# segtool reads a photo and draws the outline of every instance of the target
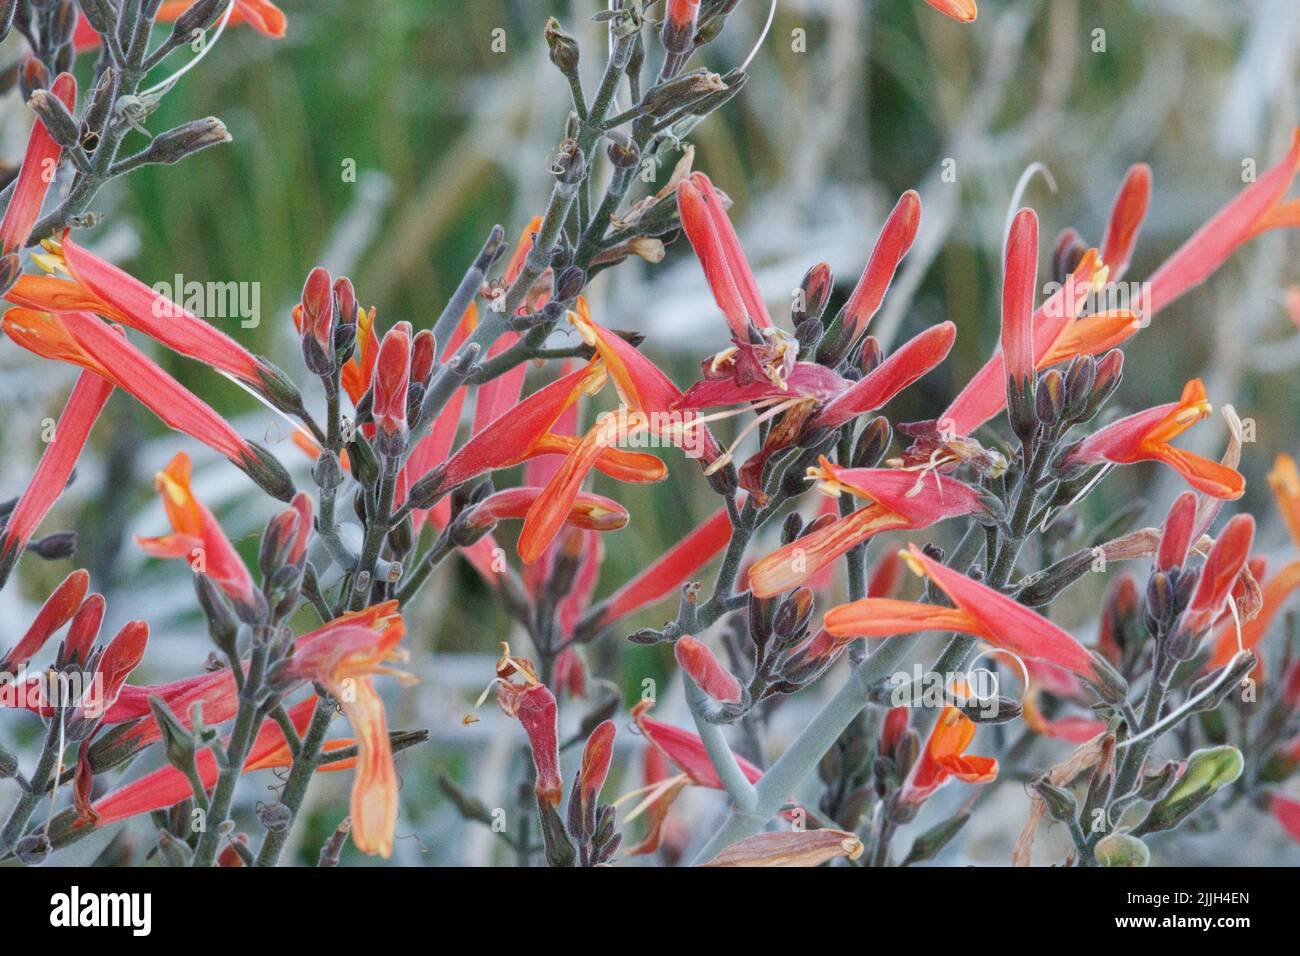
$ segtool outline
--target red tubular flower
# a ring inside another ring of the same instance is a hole
[[[405,449],[407,433],[406,403],[410,376],[410,343],[412,327],[408,322],[402,321],[393,326],[385,335],[380,345],[373,384],[373,418],[376,428],[376,448],[381,454],[394,459]]]
[[[1256,616],[1240,625],[1240,644],[1237,623],[1233,618],[1228,620],[1219,627],[1213,655],[1206,665],[1207,670],[1217,669],[1227,665],[1239,649],[1252,650],[1257,647],[1292,593],[1300,586],[1300,561],[1292,561],[1264,581],[1262,588],[1262,601],[1260,609]],[[1258,677],[1262,672],[1262,662],[1252,672]]]
[[[860,279],[841,312],[850,347],[859,339],[878,310],[901,261],[911,247],[919,228],[921,205],[919,194],[909,189],[900,198],[887,219]]]
[[[92,312],[141,332],[178,353],[218,369],[272,397],[272,388],[283,376],[222,331],[115,266],[85,250],[66,231],[60,243],[49,239],[43,245],[46,253],[36,258],[46,269],[66,272],[71,278],[61,278],[55,275],[23,275],[6,296],[12,302],[27,309],[59,314]]]
[[[270,453],[241,438],[225,420],[125,339],[124,335],[87,313],[71,312],[57,316],[17,307],[6,312],[2,328],[19,345],[43,357],[79,365],[130,394],[156,414],[167,425],[190,436],[221,453],[272,495],[288,502],[294,493],[292,482],[282,466]]]
[[[246,24],[264,35],[278,39],[285,35],[286,19],[282,11],[268,0],[234,0],[234,9],[230,14],[229,25]],[[74,49],[79,53],[96,49],[102,44],[102,38],[93,28],[83,14],[79,13],[73,36]],[[194,4],[195,0],[165,0],[158,9],[155,22],[163,23],[174,21]]]
[[[536,487],[518,487],[496,492],[475,505],[466,519],[470,527],[489,527],[499,520],[524,518],[544,489]],[[575,528],[604,532],[618,530],[626,526],[630,517],[626,509],[613,500],[592,493],[578,493],[564,522]]]
[[[91,809],[95,825],[102,827],[142,814],[171,807],[193,795],[192,786],[183,772],[171,766],[165,766],[103,796],[92,805]],[[263,769],[286,767],[292,765],[292,756],[279,724],[268,718],[262,725],[255,739],[243,768],[245,773]],[[211,748],[204,748],[196,753],[199,778],[205,788],[214,787],[220,771]],[[290,720],[300,735],[306,732],[315,708],[315,698],[309,698],[289,709]],[[340,761],[323,765],[320,772],[350,769],[353,761]],[[353,745],[352,740],[335,740],[324,745],[326,752]]]
[[[558,741],[558,717],[556,701],[550,690],[538,681],[528,662],[509,658],[507,649],[507,673],[502,674],[502,665],[498,666],[499,682],[497,688],[498,703],[506,714],[519,720],[530,742],[536,773],[535,791],[539,804],[557,809],[563,798],[563,784],[560,771]],[[525,683],[513,683],[505,678],[517,673],[524,677]],[[524,669],[515,668],[515,664],[524,665]]]
[[[82,568],[74,571],[49,595],[24,635],[12,650],[0,656],[0,672],[14,674],[22,670],[34,655],[40,651],[54,633],[71,619],[81,606],[89,586],[89,573]]]
[[[716,701],[726,704],[738,704],[743,696],[740,682],[717,659],[709,648],[691,636],[683,636],[675,643],[674,652],[677,663],[703,692]]]
[[[898,797],[902,802],[915,805],[921,803],[953,779],[976,784],[989,783],[997,777],[998,763],[995,758],[968,755],[964,752],[972,742],[977,726],[955,706],[947,706],[941,713],[921,755],[913,766]]]
[[[189,561],[193,569],[207,575],[234,601],[248,606],[254,602],[255,585],[249,572],[211,511],[194,496],[191,487],[191,464],[188,454],[180,451],[166,467],[155,475],[155,486],[160,494],[173,533],[160,537],[136,536],[136,541],[147,554],[159,558],[179,558]]]
[[[592,731],[585,744],[577,784],[581,800],[584,806],[594,806],[607,777],[613,757],[613,745],[616,734],[616,728],[612,720],[605,720]]]
[[[1081,442],[1066,458],[1068,464],[1095,464],[1105,462],[1126,464],[1149,460],[1162,461],[1175,469],[1196,489],[1215,498],[1234,500],[1244,494],[1244,480],[1238,472],[1220,463],[1171,446],[1169,442],[1192,425],[1210,415],[1211,407],[1200,378],[1187,383],[1178,402],[1159,406],[1129,416],[1104,427]]]
[[[1125,621],[1135,614],[1138,606],[1138,594],[1136,581],[1131,573],[1122,572],[1107,586],[1100,623],[1097,651],[1112,664],[1119,665],[1123,656],[1123,650],[1119,642],[1119,632]]]
[[[773,597],[799,585],[857,545],[884,531],[923,528],[943,519],[985,510],[976,492],[960,482],[937,474],[926,476],[907,471],[890,469],[843,469],[822,458],[820,467],[808,468],[809,477],[817,480],[820,491],[836,496],[844,492],[870,499],[873,503],[781,547],[752,565],[748,575],[751,592],[759,598]]]
[[[1212,624],[1223,611],[1247,562],[1255,531],[1255,519],[1248,514],[1239,514],[1230,519],[1217,537],[1202,568],[1196,589],[1183,617],[1181,627],[1195,634],[1202,632]]]
[[[1151,168],[1145,164],[1136,164],[1130,168],[1112,206],[1112,210],[1101,246],[1101,258],[1109,269],[1111,281],[1117,281],[1127,272],[1139,231],[1148,210],[1152,186]]]
[[[703,742],[696,734],[650,718],[645,715],[653,705],[653,701],[642,701],[633,708],[631,715],[636,726],[654,748],[687,775],[692,784],[719,790],[725,789],[711,762]],[[762,771],[744,758],[737,755],[735,761],[740,770],[751,783],[757,782],[762,776]]]
[[[84,664],[89,661],[94,644],[98,637],[106,609],[106,603],[102,594],[94,593],[86,598],[72,617],[68,632],[60,647],[58,657],[60,663],[76,662]]]
[[[333,283],[329,271],[317,266],[308,275],[303,288],[300,304],[294,311],[295,323],[304,337],[303,344],[304,358],[309,370],[316,374],[326,374],[334,365],[334,342],[335,304]],[[344,317],[348,317],[348,309],[345,305],[342,311]]]
[[[1167,515],[1159,545],[1156,562],[1156,570],[1165,571],[1182,565],[1186,559],[1191,545],[1196,523],[1197,497],[1194,493],[1187,491],[1178,496]]]
[[[1149,281],[1149,294],[1144,298],[1143,309],[1147,315],[1154,315],[1187,291],[1203,282],[1244,242],[1267,230],[1300,225],[1300,199],[1285,203],[1284,198],[1300,166],[1300,128],[1293,133],[1291,147],[1281,161],[1244,189],[1209,220],[1154,272]]]
[[[925,0],[929,5],[950,17],[961,22],[973,22],[977,16],[977,8],[975,0]]]
[[[750,322],[760,329],[772,327],[772,322],[736,233],[714,187],[706,175],[696,172],[677,186],[679,210],[684,230],[700,261],[719,307],[726,317],[734,340],[747,343]]]
[[[578,625],[577,630],[585,633],[597,631],[615,621],[673,593],[725,548],[731,537],[732,525],[726,509],[722,507],[679,542],[588,613]]]
[[[993,589],[939,563],[913,545],[902,556],[916,574],[927,577],[947,595],[955,606],[950,608],[914,602],[870,597],[831,609],[824,617],[824,627],[835,637],[881,637],[926,630],[955,630],[978,637],[995,646],[1027,659],[1032,658],[1055,664],[1087,681],[1106,687],[1110,677],[1101,670],[1096,659],[1068,633],[1023,605]]]
[[[53,439],[46,447],[31,481],[0,531],[0,586],[6,580],[33,534],[65,488],[94,423],[112,391],[113,385],[97,375],[87,372],[80,375],[57,422]]]
[[[61,159],[61,149],[52,139],[41,120],[37,118],[33,124],[24,158],[14,185],[9,204],[0,225],[0,255],[7,256],[20,250],[26,245],[32,229],[39,217],[43,203]],[[65,72],[58,75],[49,89],[69,111],[76,111],[76,82],[73,75]]]
[[[1019,397],[1032,394],[1036,363],[1033,323],[1034,299],[1037,282],[1038,220],[1033,210],[1026,208],[1020,210],[1013,219],[1006,244],[1002,290],[1001,343],[1004,370],[1010,394]]]
[[[354,842],[362,852],[390,857],[398,812],[398,786],[383,702],[370,682],[374,674],[390,674],[406,680],[408,675],[389,669],[388,662],[406,658],[396,646],[405,632],[401,618],[392,613],[385,617],[383,631],[356,622],[360,619],[337,619],[312,636],[301,638],[289,663],[286,676],[319,682],[339,701],[357,737],[358,757],[351,798],[351,814]]]
[[[127,678],[143,658],[148,643],[149,631],[148,625],[142,621],[131,621],[126,624],[106,647],[97,665],[96,677],[101,683],[98,698],[92,703],[93,711],[92,716],[102,715],[115,703]]]
[[[441,473],[441,488],[449,489],[487,472],[512,466],[540,455],[555,454],[570,455],[578,445],[580,439],[552,432],[562,414],[583,394],[591,394],[603,384],[604,373],[602,365],[592,364],[565,375],[524,399],[476,434],[448,459]],[[595,468],[622,481],[652,482],[662,480],[667,473],[662,461],[652,455],[607,447],[596,457]],[[412,471],[415,478],[423,477],[418,471]]]
[[[693,428],[689,417],[675,411],[683,393],[652,363],[628,343],[592,321],[581,298],[568,316],[588,344],[594,346],[628,411],[622,422],[617,418],[599,420],[575,446],[529,511],[518,544],[518,553],[525,564],[531,564],[542,555],[560,529],[583,482],[601,456],[616,443],[628,437],[625,432],[646,432],[664,437],[689,449],[696,448],[703,463],[712,462],[718,455],[717,447],[706,427]]]
[[[809,421],[808,428],[834,428],[858,416],[881,408],[896,395],[942,363],[949,353],[955,340],[956,328],[952,322],[942,322],[930,327],[897,349],[878,366],[857,382],[850,385]]]

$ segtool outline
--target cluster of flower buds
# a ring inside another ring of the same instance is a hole
[[[314,374],[330,381],[352,356],[356,347],[359,310],[353,286],[346,276],[333,281],[328,270],[318,267],[310,272],[304,285],[300,303],[294,307],[293,318],[301,337],[301,348],[305,366]]]

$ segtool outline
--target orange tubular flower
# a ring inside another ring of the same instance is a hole
[[[621,618],[676,592],[678,588],[725,548],[731,537],[732,525],[726,509],[722,507],[673,547],[585,615],[575,628],[579,633],[593,633]]]
[[[1154,315],[1187,291],[1205,281],[1244,242],[1267,230],[1300,226],[1300,200],[1284,201],[1285,196],[1300,166],[1300,128],[1293,133],[1290,149],[1281,161],[1244,189],[1209,220],[1159,267],[1149,280],[1149,295],[1143,300],[1143,309],[1147,315]]]
[[[717,659],[707,646],[690,636],[683,636],[675,643],[674,653],[677,663],[703,692],[716,701],[726,704],[738,704],[743,696],[740,682]]]
[[[42,244],[46,252],[35,259],[50,272],[67,273],[69,279],[53,275],[23,275],[5,297],[26,309],[60,314],[92,312],[141,332],[174,351],[222,371],[264,394],[274,402],[283,398],[286,384],[283,374],[253,354],[228,335],[124,271],[80,247],[66,230],[60,243],[49,239]]]
[[[1192,425],[1210,415],[1211,406],[1200,378],[1187,383],[1178,402],[1159,406],[1129,416],[1104,427],[1085,439],[1066,456],[1065,463],[1086,465],[1107,462],[1126,464],[1150,460],[1164,462],[1180,473],[1194,488],[1214,498],[1234,500],[1244,494],[1244,479],[1237,471],[1220,463],[1171,446],[1169,442]]]
[[[42,649],[52,635],[76,614],[85,598],[89,583],[89,573],[82,568],[72,573],[49,595],[24,635],[12,650],[0,656],[0,673],[14,674],[20,672],[34,655]]]
[[[1036,362],[1033,322],[1034,298],[1037,281],[1038,221],[1034,211],[1026,208],[1019,211],[1013,219],[1006,244],[1002,293],[1001,332],[1001,346],[1005,376],[1014,419],[1019,418],[1027,411],[1028,422],[1012,420],[1019,433],[1027,423],[1031,429],[1036,424],[1032,407],[1025,408],[1033,393]]]
[[[524,518],[544,489],[537,487],[517,487],[496,492],[474,506],[472,511],[465,519],[470,527],[489,527],[500,520]],[[617,502],[596,494],[578,493],[564,522],[570,526],[581,529],[606,532],[618,530],[628,525],[629,513]]]
[[[653,705],[653,701],[642,701],[633,708],[631,715],[634,723],[650,744],[686,775],[692,784],[718,790],[725,789],[712,764],[704,744],[700,737],[693,733],[650,718],[645,715]],[[762,776],[762,770],[738,755],[734,758],[740,770],[751,783],[757,782]]]
[[[947,706],[942,711],[920,757],[913,766],[901,790],[899,800],[917,806],[954,778],[967,783],[981,784],[990,782],[996,778],[999,764],[995,758],[967,755],[966,750],[974,738],[977,726],[955,706]]]
[[[510,467],[540,455],[553,454],[569,455],[578,445],[579,439],[551,432],[567,408],[584,394],[592,394],[603,385],[605,373],[602,364],[594,363],[563,376],[524,399],[481,430],[452,455],[440,472],[440,489],[448,490],[489,471]],[[595,468],[621,481],[650,482],[662,480],[667,474],[662,462],[652,455],[607,447],[596,459]]]
[[[1127,272],[1139,232],[1148,210],[1152,186],[1152,175],[1150,167],[1145,164],[1135,164],[1129,170],[1114,201],[1101,247],[1101,259],[1109,267],[1111,281],[1118,281]]]
[[[80,375],[58,420],[53,439],[46,447],[31,481],[0,531],[0,587],[8,577],[31,537],[65,488],[94,423],[112,391],[113,385],[93,373],[87,372]]]
[[[194,496],[191,487],[191,463],[188,455],[180,451],[165,468],[155,475],[155,487],[161,493],[164,506],[173,534],[159,537],[136,536],[136,541],[147,554],[159,558],[179,558],[195,562],[194,568],[210,578],[237,603],[247,605],[253,604],[255,587],[249,572],[211,511]]]
[[[530,661],[511,657],[507,645],[497,668],[497,701],[504,713],[519,720],[529,740],[536,772],[535,793],[540,806],[557,809],[563,798],[563,785],[559,762],[558,715],[555,697],[549,689],[539,681]],[[514,683],[507,678],[520,676],[523,683]]]
[[[621,422],[618,416],[604,417],[575,445],[526,516],[517,551],[526,565],[539,559],[561,528],[581,485],[598,461],[612,446],[628,437],[627,432],[656,434],[688,449],[697,447],[702,462],[707,463],[717,457],[718,449],[706,427],[695,426],[691,415],[674,411],[683,394],[665,375],[629,343],[596,324],[588,314],[585,300],[578,299],[575,312],[568,313],[569,320],[578,330],[585,341],[596,349],[628,412]]]
[[[288,676],[319,682],[339,701],[357,737],[358,757],[351,799],[351,814],[354,842],[362,852],[390,857],[398,812],[398,787],[383,702],[370,681],[374,674],[391,674],[408,681],[410,676],[385,666],[391,661],[406,659],[396,646],[405,632],[400,616],[390,615],[382,631],[343,619],[330,623],[313,638],[300,639],[288,666]]]
[[[39,217],[44,200],[61,158],[61,149],[51,138],[42,121],[38,117],[33,124],[24,158],[9,203],[0,226],[0,255],[7,256],[20,250],[26,245],[32,229]],[[49,90],[71,112],[76,110],[76,79],[69,73],[60,73]],[[17,272],[16,259],[13,266],[13,274]]]
[[[748,342],[750,322],[760,329],[771,328],[773,324],[733,227],[710,180],[703,173],[695,173],[678,185],[677,193],[680,216],[684,230],[701,263],[716,302],[726,318],[735,341]]]
[[[1216,538],[1201,570],[1196,589],[1180,623],[1180,629],[1197,635],[1210,627],[1225,609],[1249,556],[1255,529],[1255,519],[1248,514],[1239,514],[1230,519]]]
[[[1300,585],[1300,560],[1292,560],[1264,581],[1262,588],[1262,605],[1257,615],[1241,625],[1240,641],[1242,649],[1253,650],[1267,632],[1272,622],[1290,596]],[[1300,479],[1294,459],[1288,454],[1277,455],[1274,466],[1268,476],[1268,482],[1274,493],[1278,508],[1295,544],[1300,548]],[[1228,620],[1219,629],[1214,655],[1207,665],[1207,670],[1225,666],[1238,650],[1237,626],[1235,620]],[[1262,661],[1253,672],[1258,677],[1262,675]]]
[[[846,341],[849,348],[858,340],[879,308],[902,259],[910,249],[919,228],[921,205],[919,194],[909,189],[901,196],[884,225],[858,283],[851,294],[841,313],[848,337]]]
[[[183,772],[171,766],[165,766],[103,796],[91,806],[91,814],[82,820],[102,827],[142,814],[170,807],[194,795],[191,784]],[[292,764],[292,756],[279,724],[268,718],[263,724],[251,748],[243,769],[246,773],[264,769],[287,767]],[[200,781],[207,789],[216,785],[219,770],[212,748],[204,748],[195,754]],[[289,709],[290,719],[300,735],[306,732],[315,707],[315,698],[309,698]],[[350,769],[354,761],[339,761],[323,765],[320,772]],[[337,740],[326,743],[324,750],[328,752],[352,745],[352,740]]]
[[[385,335],[380,345],[373,383],[373,405],[372,414],[376,430],[376,448],[380,455],[395,460],[405,448],[407,435],[407,394],[410,378],[411,336],[412,328],[409,322],[402,321],[393,326]]]
[[[926,0],[927,3],[935,9],[956,20],[967,23],[975,21],[977,14],[977,8],[975,0]]]
[[[286,502],[294,493],[293,483],[281,464],[268,452],[240,437],[226,421],[125,339],[124,335],[88,313],[70,312],[59,316],[17,307],[6,312],[2,328],[17,344],[43,357],[79,365],[130,394],[156,414],[165,424],[213,448],[241,469],[270,494]]]
[[[808,477],[818,481],[819,490],[834,497],[844,492],[872,500],[871,504],[787,544],[751,565],[748,576],[751,592],[759,598],[769,598],[799,586],[850,549],[884,531],[924,528],[943,519],[985,510],[976,492],[960,482],[937,474],[921,476],[909,471],[889,469],[844,469],[822,458],[820,467],[808,468]]]
[[[931,559],[913,544],[902,556],[914,572],[931,580],[953,601],[953,608],[900,600],[868,598],[830,609],[824,617],[824,627],[835,637],[881,637],[926,630],[953,630],[979,637],[990,644],[1024,658],[1041,660],[1058,666],[1103,689],[1112,686],[1114,680],[1097,658],[1062,629],[1013,599]]]
[[[286,34],[286,16],[269,0],[234,0],[234,8],[230,15],[228,25],[244,24],[269,37],[279,39]],[[102,44],[102,37],[93,28],[83,14],[79,13],[73,36],[74,49],[79,53],[96,49]],[[195,0],[166,0],[161,5],[155,18],[158,23],[173,22],[194,5]]]

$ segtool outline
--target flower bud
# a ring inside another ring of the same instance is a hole
[[[112,66],[105,68],[89,98],[79,131],[79,140],[82,148],[89,153],[94,151],[97,147],[117,96],[119,83],[119,75],[117,70]]]
[[[1098,863],[1105,867],[1146,867],[1150,860],[1150,852],[1142,840],[1128,833],[1116,832],[1101,839],[1094,849],[1094,855]]]
[[[1040,376],[1037,391],[1035,395],[1035,415],[1037,422],[1049,429],[1061,421],[1065,403],[1065,385],[1063,376],[1058,369],[1051,369]]]
[[[799,327],[804,321],[814,318],[820,321],[833,291],[833,272],[827,263],[820,262],[809,269],[801,282],[792,311],[792,321],[797,333]]]
[[[1237,780],[1245,766],[1240,751],[1231,744],[1197,751],[1188,758],[1186,770],[1172,789],[1151,808],[1145,820],[1137,827],[1136,834],[1173,829],[1203,805],[1221,789]]]
[[[608,140],[607,155],[611,162],[616,168],[625,169],[636,167],[640,159],[640,151],[633,139],[626,134],[616,130],[612,130],[605,133]]]
[[[49,88],[50,82],[49,74],[46,68],[40,60],[34,57],[29,57],[24,63],[19,75],[19,82],[20,92],[24,101],[29,101],[35,91]]]
[[[287,831],[292,822],[293,816],[293,811],[281,801],[270,804],[259,804],[257,811],[257,817],[262,826],[270,833],[282,833]]]
[[[1077,803],[1073,792],[1050,783],[1046,778],[1041,778],[1032,783],[1033,788],[1043,800],[1051,817],[1058,822],[1074,822],[1077,809]]]
[[[558,21],[552,16],[545,25],[544,35],[548,48],[551,61],[566,75],[577,73],[580,57],[580,50],[575,38],[562,30]]]
[[[878,465],[886,453],[892,441],[892,428],[886,416],[878,416],[869,422],[858,437],[854,447],[851,462],[851,468],[873,468]]]
[[[45,560],[61,560],[71,557],[75,554],[78,540],[77,532],[72,531],[64,531],[55,533],[29,543],[26,549],[29,553],[33,553]]]
[[[196,31],[206,31],[225,13],[226,9],[233,0],[197,0],[175,20],[171,36],[174,43],[190,42]]]
[[[212,146],[229,142],[232,138],[223,122],[214,116],[188,122],[165,132],[156,137],[144,152],[143,163],[174,164],[190,155]]]
[[[50,854],[52,849],[50,841],[44,834],[35,834],[24,837],[18,841],[15,847],[15,854],[19,861],[27,866],[37,866],[43,864]]]
[[[688,73],[652,88],[646,92],[641,103],[643,111],[655,117],[663,117],[678,110],[694,104],[702,98],[714,93],[725,92],[729,89],[721,76],[710,71],[701,69]]]
[[[80,132],[77,122],[59,97],[45,89],[38,89],[33,92],[28,100],[28,105],[37,116],[54,142],[64,149],[76,147],[80,139]]]
[[[1058,561],[1050,567],[1032,575],[1023,582],[1016,596],[1016,601],[1031,607],[1040,607],[1049,604],[1066,589],[1078,580],[1092,568],[1098,557],[1095,549],[1083,549]]]
[[[665,49],[669,54],[684,55],[691,51],[700,10],[700,0],[666,0],[667,7],[661,28],[660,39]]]

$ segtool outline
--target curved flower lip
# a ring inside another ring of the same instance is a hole
[[[373,307],[368,311],[358,307],[356,341],[355,351],[341,369],[341,383],[355,406],[370,388],[373,380],[380,344],[375,328],[376,311]],[[470,313],[476,308],[471,302]]]
[[[113,389],[113,385],[91,370],[80,375],[58,420],[53,439],[46,447],[31,481],[0,531],[0,585],[4,581],[35,531],[64,490],[91,430]]]
[[[738,704],[742,698],[742,688],[740,683],[717,659],[708,647],[693,637],[687,635],[679,638],[674,646],[674,655],[678,664],[694,683],[707,695],[714,700],[726,704]]]
[[[935,9],[956,20],[967,23],[975,21],[977,14],[977,6],[975,0],[926,0],[927,3]]]
[[[630,517],[626,509],[611,499],[591,493],[580,492],[574,500],[565,523],[578,528],[597,531],[615,531],[626,526]],[[496,492],[477,504],[467,519],[471,526],[489,525],[499,520],[524,518],[544,489],[540,487],[517,487]]]
[[[1079,642],[1056,625],[1016,601],[929,558],[913,544],[902,555],[915,572],[932,580],[956,605],[949,609],[914,602],[867,598],[829,610],[824,617],[824,627],[834,636],[882,637],[922,630],[954,630],[973,635],[1023,658],[1034,658],[1053,663],[1093,683],[1100,679],[1092,655]]]
[[[1147,214],[1152,188],[1152,172],[1147,164],[1135,164],[1129,170],[1114,201],[1101,246],[1101,258],[1111,268],[1111,278],[1117,281],[1127,272],[1139,232]]]
[[[1149,292],[1143,303],[1145,313],[1154,315],[1187,291],[1205,281],[1242,243],[1266,230],[1300,225],[1300,203],[1282,201],[1300,167],[1300,128],[1293,132],[1290,148],[1282,160],[1249,185],[1217,212],[1152,274],[1147,285]]]
[[[1171,446],[1169,442],[1194,424],[1210,415],[1211,408],[1201,379],[1193,379],[1186,384],[1178,402],[1154,407],[1119,420],[1099,430],[1084,440],[1067,458],[1068,463],[1091,464],[1106,462],[1126,464],[1147,460],[1162,461],[1175,469],[1196,489],[1218,499],[1237,499],[1244,493],[1244,479],[1237,471],[1220,463]]]
[[[720,508],[664,554],[585,615],[576,630],[584,633],[596,631],[618,619],[668,596],[725,548],[731,536],[732,526],[727,510]]]
[[[851,384],[825,406],[809,423],[809,428],[835,428],[857,416],[882,407],[900,392],[927,374],[945,360],[955,342],[956,328],[952,322],[945,321],[929,328],[898,348],[878,366],[856,383]]]
[[[988,783],[995,779],[999,769],[997,759],[965,754],[975,735],[976,725],[955,706],[948,706],[943,709],[919,758],[912,768],[898,798],[904,803],[919,804],[953,779],[975,784]]]
[[[878,310],[899,266],[915,239],[920,224],[921,204],[919,194],[912,189],[902,194],[883,226],[864,271],[841,312],[851,343],[856,342]],[[975,18],[971,5],[971,19]]]
[[[172,534],[159,537],[136,536],[136,541],[144,551],[154,557],[193,560],[196,550],[201,553],[203,562],[202,571],[216,583],[234,600],[246,604],[252,602],[255,588],[251,575],[211,511],[195,497],[191,489],[191,462],[186,452],[179,452],[155,478],[155,487],[161,494],[165,511],[172,528]]]
[[[287,23],[285,16],[270,0],[235,0],[228,25],[247,24],[260,33],[275,39],[284,37]],[[79,53],[96,49],[102,44],[102,39],[79,10],[73,36],[74,50]],[[172,22],[193,5],[194,0],[166,0],[159,8],[156,18],[156,23]]]
[[[41,259],[66,269],[72,278],[64,280],[55,276],[22,276],[5,297],[24,308],[55,313],[94,312],[141,332],[178,353],[214,367],[258,388],[262,386],[261,370],[264,364],[234,339],[124,271],[80,247],[66,230],[60,243],[45,242],[48,255]]]
[[[2,328],[18,345],[46,358],[67,362],[85,368],[136,398],[170,427],[200,441],[222,454],[269,492],[287,502],[295,491],[285,469],[267,452],[240,437],[225,420],[126,340],[120,329],[111,328],[94,316],[79,311],[56,315],[16,307],[5,314]]]
[[[0,254],[6,255],[16,252],[26,245],[33,227],[36,223],[49,188],[54,179],[52,172],[58,166],[61,156],[61,149],[50,136],[42,121],[37,117],[30,133],[27,148],[3,219],[0,223]],[[75,111],[77,87],[74,76],[67,72],[58,74],[51,86],[51,91],[70,112]]]

